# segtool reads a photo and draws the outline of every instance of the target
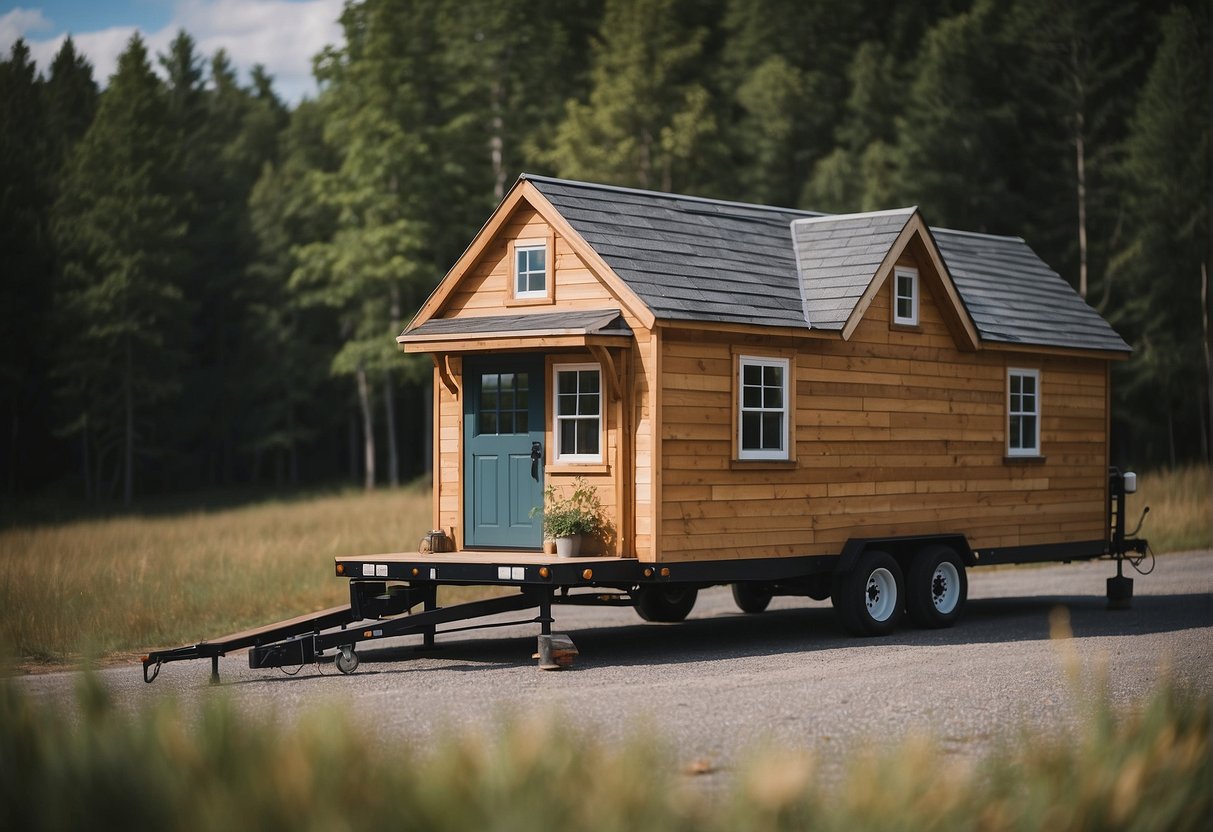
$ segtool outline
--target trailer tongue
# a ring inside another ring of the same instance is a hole
[[[184,647],[149,652],[142,660],[145,683],[155,681],[163,664],[190,659],[211,659],[212,682],[219,682],[218,659],[228,653],[247,648],[250,668],[293,667],[316,662],[330,649],[338,649],[334,664],[343,673],[352,673],[358,666],[355,643],[405,635],[422,635],[424,647],[433,645],[438,626],[538,607],[539,614],[529,619],[485,622],[441,631],[452,632],[539,622],[544,635],[550,635],[552,593],[521,587],[521,593],[445,607],[436,606],[436,585],[406,586],[358,580],[350,582],[351,603]],[[412,612],[420,604],[422,611]]]

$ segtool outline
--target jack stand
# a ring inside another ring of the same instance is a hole
[[[1132,608],[1133,586],[1134,582],[1132,578],[1128,578],[1123,575],[1122,567],[1123,557],[1117,557],[1117,575],[1106,580],[1107,608],[1111,610],[1128,610]]]
[[[218,665],[218,656],[216,655],[211,657],[212,670],[209,684],[216,685],[220,684],[220,679]]]

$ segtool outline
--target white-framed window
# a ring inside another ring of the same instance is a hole
[[[1040,371],[1035,369],[1020,369],[1010,368],[1008,372],[1008,428],[1007,451],[1009,456],[1040,456],[1040,419],[1041,407],[1040,384]]]
[[[894,270],[894,313],[893,320],[895,324],[912,325],[917,325],[919,321],[919,274],[916,268],[898,266]]]
[[[514,297],[519,298],[547,298],[547,263],[548,255],[546,242],[541,241],[518,241],[514,247],[514,262],[513,266],[514,276]]]
[[[738,459],[773,460],[789,460],[789,417],[790,361],[786,358],[739,356],[738,454]]]
[[[603,459],[602,450],[602,399],[601,370],[599,364],[564,364],[553,366],[554,413],[553,424],[556,461],[564,463],[601,463]]]

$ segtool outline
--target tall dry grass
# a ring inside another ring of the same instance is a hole
[[[430,487],[413,486],[402,489],[263,502],[254,506],[162,516],[125,516],[0,530],[0,642],[25,659],[63,660],[85,652],[96,654],[137,651],[201,640],[347,601],[349,583],[334,576],[332,558],[339,555],[416,550],[418,539],[431,525]]]
[[[1148,539],[1156,552],[1180,551],[1213,548],[1213,471],[1207,466],[1192,466],[1173,470],[1161,470],[1144,474],[1139,477],[1138,493],[1129,498],[1127,511],[1130,530],[1145,506],[1150,506],[1150,512],[1140,534]]]
[[[402,829],[423,830],[573,830],[733,832],[737,830],[985,830],[989,832],[1053,830],[1207,830],[1211,822],[1210,701],[1164,683],[1146,701],[1114,709],[1105,693],[1087,703],[1087,720],[1077,731],[1026,736],[980,762],[950,758],[929,738],[845,752],[842,783],[818,777],[818,761],[811,749],[758,749],[717,794],[705,794],[679,773],[671,751],[640,731],[625,745],[607,744],[555,711],[509,721],[493,733],[441,734],[424,749],[406,740],[378,741],[373,726],[351,723],[348,707],[329,708],[288,727],[241,712],[222,697],[208,697],[198,712],[168,700],[132,714],[117,709],[96,679],[85,676],[75,710],[35,702],[6,683],[0,689],[0,829],[61,831],[78,829],[279,830]]]

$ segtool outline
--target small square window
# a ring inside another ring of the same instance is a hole
[[[918,286],[919,276],[917,270],[909,267],[897,267],[894,271],[894,324],[917,325],[919,321],[919,295]]]
[[[528,298],[547,297],[547,245],[541,243],[530,245],[517,245],[514,250],[514,294],[516,298]]]

